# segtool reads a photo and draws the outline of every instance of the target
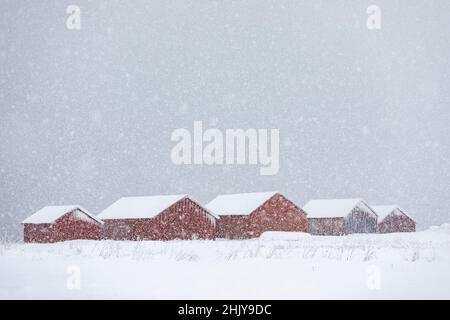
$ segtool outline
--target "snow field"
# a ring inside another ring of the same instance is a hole
[[[218,240],[214,241],[171,241],[167,242],[151,241],[136,242],[116,241],[74,241],[52,244],[0,244],[0,299],[24,298],[55,299],[295,299],[419,299],[450,299],[450,224],[425,231],[401,234],[361,234],[342,237],[323,237],[297,233],[267,233],[258,239],[239,241]]]

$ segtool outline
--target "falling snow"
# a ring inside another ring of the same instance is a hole
[[[314,198],[346,198],[361,197],[372,203],[398,203],[417,219],[419,229],[449,221],[450,209],[450,125],[450,64],[448,58],[450,31],[449,2],[408,1],[408,6],[387,0],[376,1],[383,13],[383,28],[374,32],[366,28],[367,4],[350,1],[264,1],[251,0],[243,2],[189,1],[183,7],[172,1],[147,2],[77,1],[82,11],[81,30],[67,30],[65,3],[43,3],[35,4],[6,0],[0,6],[0,239],[12,241],[22,238],[20,221],[43,206],[79,203],[96,214],[122,196],[187,193],[206,203],[218,194],[270,190],[279,190],[301,205]],[[260,176],[255,166],[175,166],[170,159],[170,133],[177,128],[190,128],[196,119],[219,128],[280,128],[280,170],[275,177]]]

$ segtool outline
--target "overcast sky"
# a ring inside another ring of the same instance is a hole
[[[122,196],[189,193],[204,204],[220,193],[279,190],[301,206],[315,198],[362,197],[372,204],[399,204],[417,220],[419,229],[449,221],[450,211],[450,61],[450,1],[440,1],[220,1],[37,1],[1,0],[0,6],[0,238],[17,239],[21,237],[21,221],[47,204],[80,204],[96,214]],[[192,130],[194,120],[202,120],[205,128],[276,128],[280,130],[280,170],[276,176],[260,176],[258,166],[218,166],[174,165],[170,159],[172,131],[178,128]],[[81,31],[66,28],[66,6],[77,3],[81,9]],[[366,28],[367,7],[375,3],[382,9],[381,31]]]

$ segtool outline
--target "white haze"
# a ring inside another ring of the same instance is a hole
[[[417,220],[419,229],[449,221],[450,209],[450,125],[450,34],[450,1],[375,1],[382,10],[382,30],[372,31],[366,28],[366,10],[374,1],[166,1],[43,1],[1,0],[0,9],[0,238],[13,240],[21,237],[21,220],[46,205],[80,204],[96,214],[123,195],[181,194],[187,192],[204,204],[220,193],[280,190],[301,206],[312,198],[362,197],[372,204],[399,204]],[[194,120],[202,120],[206,128],[280,128],[280,167],[277,176],[261,176],[258,166],[176,166],[170,161],[171,134],[177,127],[192,130]],[[66,29],[66,6],[77,3],[81,8],[81,31]]]

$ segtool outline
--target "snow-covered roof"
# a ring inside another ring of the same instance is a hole
[[[103,223],[100,219],[85,209],[78,205],[67,205],[65,206],[47,206],[41,209],[29,217],[25,219],[22,223],[31,224],[45,224],[52,223],[64,215],[75,210],[79,210],[98,223]]]
[[[399,207],[395,205],[383,205],[381,206],[374,206],[372,207],[377,214],[378,216],[378,222],[382,221],[385,218],[391,213]]]
[[[389,215],[392,213],[399,213],[405,215],[409,217],[401,207],[397,205],[382,205],[380,206],[372,206],[373,210],[377,213],[378,217],[378,223],[382,221]]]
[[[149,218],[153,218],[177,202],[185,198],[190,198],[185,194],[180,195],[167,195],[149,196],[127,197],[123,197],[101,212],[98,217],[102,219],[130,219]],[[193,200],[190,200],[196,203],[198,203]]]
[[[207,204],[206,203],[206,208],[217,215],[249,215],[256,209],[263,204],[277,193],[279,193],[275,191],[270,192],[244,193],[236,194],[232,194],[220,195],[215,198]]]
[[[310,200],[303,208],[309,218],[331,218],[344,217],[348,215],[356,206],[362,202],[366,205],[363,199],[359,198],[353,198],[351,199],[324,199]]]

